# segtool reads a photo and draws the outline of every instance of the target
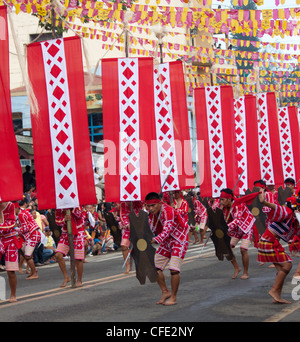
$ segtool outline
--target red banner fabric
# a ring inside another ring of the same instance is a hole
[[[18,149],[14,132],[13,125],[11,107],[10,87],[9,70],[9,46],[7,20],[7,12],[6,7],[0,7],[0,54],[1,58],[0,69],[0,92],[1,96],[0,103],[0,134],[1,156],[1,166],[0,189],[0,202],[13,201],[23,199],[23,186],[22,171],[19,158]]]
[[[38,102],[39,109],[37,114],[31,114],[33,140],[35,160],[37,189],[40,209],[55,208],[73,208],[81,205],[97,203],[95,189],[89,136],[83,72],[80,39],[76,37],[72,37],[30,44],[27,52],[29,77]]]
[[[201,195],[205,197],[209,196],[218,197],[222,188],[229,188],[233,189],[238,179],[236,153],[234,124],[233,91],[231,86],[210,86],[212,87],[196,88],[194,93],[195,99],[195,106],[196,124],[198,145],[203,147],[198,149],[198,153]]]
[[[279,186],[283,184],[283,173],[281,165],[281,154],[279,136],[279,131],[277,109],[277,105],[275,93],[261,93],[256,95],[257,97],[258,132],[259,142],[259,153],[260,159],[261,179],[265,180],[267,184]]]
[[[103,107],[104,142],[105,156],[105,173],[106,201],[131,201],[144,200],[146,195],[150,192],[159,192],[160,188],[159,172],[157,158],[157,152],[155,144],[154,100],[153,93],[153,58],[121,58],[119,59],[107,59],[102,61]]]
[[[284,179],[289,178],[293,178],[297,182],[300,178],[300,139],[298,122],[297,113],[297,107],[278,107],[279,130],[281,153],[282,167],[283,171],[283,175]]]
[[[257,112],[256,107],[256,97],[253,95],[246,95],[234,100],[235,120],[235,131],[237,152],[238,174],[240,179],[237,185],[236,194],[243,195],[247,190],[253,188],[253,183],[261,178],[259,153],[258,142]]]

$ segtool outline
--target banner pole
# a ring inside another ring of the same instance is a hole
[[[71,211],[72,210],[68,209],[66,211],[66,216],[69,216],[70,218],[67,222],[68,239],[69,243],[70,264],[71,280],[71,285],[74,289],[76,286],[76,278],[75,263],[75,259],[74,246],[72,228],[71,215]]]

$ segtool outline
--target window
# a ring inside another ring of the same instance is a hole
[[[103,140],[103,114],[101,113],[95,113],[97,112],[88,114],[88,123],[89,127],[90,141],[94,142],[98,142],[102,140]]]
[[[23,126],[22,117],[22,113],[20,112],[14,112],[13,114],[12,112],[13,124],[14,132],[18,132],[18,131],[22,130]]]

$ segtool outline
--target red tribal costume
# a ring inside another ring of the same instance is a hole
[[[84,220],[83,213],[78,207],[71,210],[71,218],[73,238],[75,259],[78,260],[84,260]],[[69,251],[69,244],[67,227],[67,223],[65,220],[66,210],[60,209],[56,209],[56,224],[62,227],[62,231],[61,235],[56,251],[66,256]]]
[[[204,229],[205,225],[207,221],[207,212],[205,206],[198,200],[193,197],[192,196],[193,202],[195,215],[195,219],[196,223],[200,225],[200,229]]]
[[[158,216],[149,213],[149,222],[152,232],[158,234],[154,239],[159,245],[155,255],[155,267],[163,271],[169,261],[169,270],[179,271],[188,247],[187,235],[189,230],[188,223],[184,222],[179,213],[173,208],[162,202],[161,210]]]
[[[41,241],[41,234],[39,230],[39,227],[37,223],[30,212],[29,209],[20,208],[20,211],[18,216],[19,228],[17,228],[17,232],[22,235],[22,236],[26,242],[25,244],[24,251],[25,256],[29,256],[30,257],[32,255],[36,245]]]
[[[276,194],[274,194],[268,191],[267,190],[265,194],[266,198],[266,201],[270,203],[275,203],[273,204],[279,205]],[[265,223],[267,228],[273,221],[270,220],[270,215],[267,214],[270,213],[271,209],[270,207],[264,206],[262,210],[266,214],[266,218]]]
[[[122,229],[122,237],[121,246],[124,246],[129,247],[130,243],[129,239],[130,235],[130,226],[129,215],[131,210],[130,207],[131,206],[130,202],[121,202],[120,205],[120,211],[119,209],[120,216],[120,220],[119,224]],[[135,214],[138,215],[140,210],[144,209],[143,208],[143,202],[139,201],[133,201],[132,204],[132,208]]]
[[[189,206],[187,201],[182,197],[181,198],[180,206],[179,204],[176,200],[175,197],[173,201],[175,205],[175,208],[177,211],[181,216],[184,221],[184,222],[188,222],[188,214]]]
[[[279,242],[281,237],[284,241],[289,241],[293,236],[296,232],[295,227],[297,230],[297,223],[294,217],[293,211],[289,208],[284,206],[276,205],[276,210],[271,209],[267,214],[268,218],[272,223],[268,226],[266,230],[260,239],[258,247],[258,262],[265,262],[278,263],[291,262],[292,260],[288,254],[286,254],[284,249]]]
[[[240,239],[242,239],[241,248],[248,249],[251,242],[252,234],[253,236],[254,228],[255,218],[244,203],[239,203],[238,205],[234,205],[230,208],[225,208],[223,209],[225,220],[229,226],[228,233],[231,238],[231,245],[234,246],[237,244]]]
[[[18,243],[16,235],[15,226],[15,207],[11,202],[7,202],[5,207],[0,213],[0,256],[5,255],[5,265],[7,271],[18,271],[19,268],[18,263],[18,246],[17,248]]]

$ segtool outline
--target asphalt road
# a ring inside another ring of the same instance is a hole
[[[213,245],[210,241],[206,247],[190,245],[182,268],[180,288],[178,294],[178,304],[170,307],[155,304],[160,297],[160,291],[156,283],[151,283],[147,280],[145,285],[140,285],[133,271],[126,275],[122,273],[123,258],[120,251],[112,252],[105,255],[89,257],[84,265],[84,286],[80,288],[67,287],[63,289],[59,287],[62,281],[62,276],[57,264],[38,267],[39,279],[35,280],[26,280],[26,275],[18,274],[17,303],[10,303],[6,300],[0,301],[0,322],[109,322],[106,326],[115,329],[121,322],[134,322],[147,323],[144,335],[167,334],[171,331],[161,332],[150,329],[157,324],[166,325],[171,322],[180,323],[180,327],[193,327],[199,329],[196,322],[298,322],[300,315],[300,285],[292,283],[292,275],[300,259],[294,256],[293,268],[286,281],[282,295],[293,303],[289,305],[273,304],[271,298],[267,293],[272,286],[275,276],[275,269],[265,266],[259,266],[256,261],[257,250],[250,246],[250,278],[246,280],[237,279],[232,280],[233,269],[231,263],[226,260],[220,261],[215,257]],[[0,273],[6,282],[6,298],[9,298],[9,289],[6,273]],[[119,331],[106,329],[103,333],[116,335]],[[235,251],[239,264],[241,260],[239,249]],[[165,271],[167,283],[170,283],[169,270]],[[120,335],[125,332],[120,330]],[[190,334],[186,329],[185,333]]]

